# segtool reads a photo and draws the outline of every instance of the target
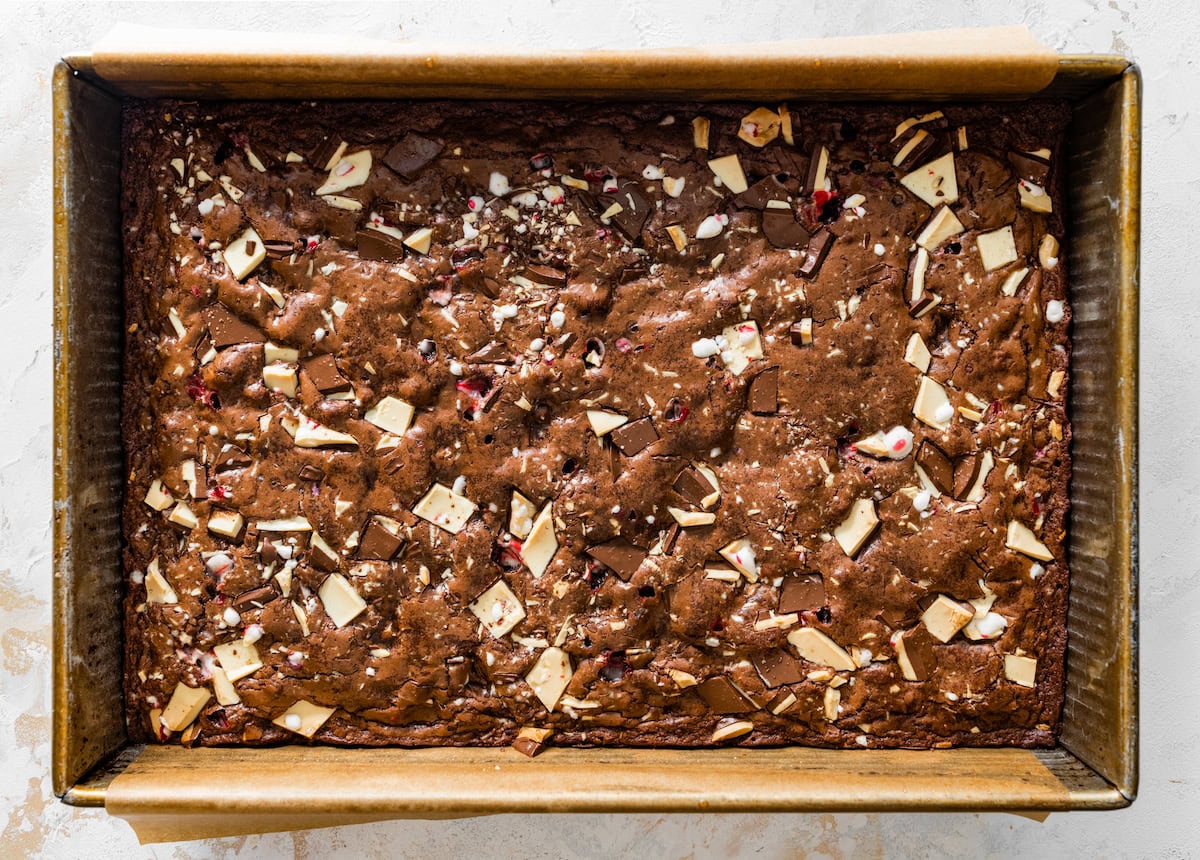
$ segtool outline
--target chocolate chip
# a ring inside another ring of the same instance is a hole
[[[753,657],[752,662],[766,686],[771,689],[787,684],[801,683],[804,679],[800,662],[788,652],[782,649],[777,649]]]
[[[326,354],[309,359],[302,363],[302,368],[317,389],[323,394],[342,393],[353,390],[352,383],[341,374],[336,363],[334,356]]]
[[[359,257],[364,260],[387,261],[393,262],[402,260],[406,252],[402,240],[392,235],[368,228],[356,231],[357,252]]]
[[[747,396],[747,409],[754,414],[764,415],[777,413],[778,407],[778,391],[779,367],[772,367],[756,375],[749,385]]]
[[[818,610],[827,604],[827,598],[823,579],[821,575],[808,574],[810,575],[788,576],[783,579],[777,612],[783,614]]]
[[[647,550],[619,538],[585,549],[586,554],[603,564],[614,572],[624,581],[628,581],[638,569],[647,555]]]
[[[775,248],[796,248],[806,245],[810,240],[810,234],[796,218],[794,212],[790,209],[769,208],[764,210],[762,218],[762,230],[765,237]]]
[[[624,456],[634,456],[659,438],[651,418],[648,416],[626,424],[612,431],[608,436]]]
[[[233,345],[248,343],[261,343],[266,341],[265,335],[255,327],[241,320],[220,303],[211,305],[204,310],[204,314],[213,346],[220,349]]]
[[[954,489],[954,465],[950,458],[936,445],[925,439],[920,445],[917,452],[916,461],[939,492],[946,494],[952,494]]]
[[[697,686],[696,690],[712,711],[718,714],[732,714],[749,712],[757,709],[757,705],[748,699],[727,677],[721,675],[708,679]]]
[[[358,558],[391,561],[403,546],[403,540],[373,517],[367,524],[362,534],[357,552]]]
[[[705,499],[717,491],[707,477],[694,466],[689,465],[679,473],[672,485],[673,489],[686,500],[696,506],[702,506]]]
[[[814,278],[831,249],[835,238],[829,230],[823,228],[811,237],[806,252],[805,259],[799,270],[800,275],[808,279]]]
[[[384,155],[383,162],[395,172],[408,179],[416,177],[422,169],[438,156],[444,147],[444,143],[410,131]]]

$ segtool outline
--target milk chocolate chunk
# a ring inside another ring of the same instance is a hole
[[[647,555],[647,551],[623,539],[618,538],[599,545],[590,547],[585,550],[586,554],[612,570],[624,581],[628,581],[636,572]]]
[[[651,418],[648,416],[632,422],[627,423],[613,430],[608,436],[624,456],[634,456],[659,438]]]
[[[296,248],[294,243],[283,240],[264,240],[263,244],[268,258],[274,260],[281,260],[288,257],[295,252]]]
[[[601,213],[607,211],[615,204],[621,206],[620,211],[611,216],[611,223],[628,239],[632,241],[640,235],[653,207],[649,200],[642,194],[639,183],[631,181],[622,181],[615,192],[600,195],[596,198],[598,203],[598,208]]]
[[[429,138],[414,132],[409,132],[384,155],[383,162],[395,172],[408,179],[415,178],[421,170],[437,157],[445,145],[440,141]]]
[[[455,690],[460,689],[468,683],[470,678],[470,665],[464,658],[452,658],[446,661],[446,665],[450,689]]]
[[[803,682],[804,678],[799,661],[784,649],[777,649],[756,656],[751,660],[767,688],[775,688],[783,685]]]
[[[545,286],[560,287],[565,285],[567,281],[567,273],[553,267],[542,265],[526,265],[523,273],[525,277],[534,282]]]
[[[954,465],[950,458],[937,446],[928,440],[923,440],[918,449],[916,462],[922,469],[939,492],[946,494],[952,494],[954,489]]]
[[[937,656],[934,649],[935,641],[922,623],[899,635],[897,651],[903,650],[904,659],[900,663],[903,671],[905,661],[911,669],[911,677],[904,673],[907,680],[922,681],[930,678],[938,666]]]
[[[266,341],[265,335],[255,327],[241,320],[223,305],[215,304],[204,309],[204,316],[207,323],[213,346],[220,349],[233,345],[248,343],[261,343]]]
[[[739,208],[763,210],[769,201],[787,201],[788,195],[788,189],[778,175],[772,174],[767,176],[750,186],[746,191],[736,195],[733,199],[734,204]]]
[[[337,135],[330,135],[322,138],[309,152],[308,161],[316,171],[322,172],[328,170],[331,162],[340,150],[344,151],[345,145]]]
[[[809,233],[797,220],[794,213],[791,209],[768,208],[763,211],[762,222],[762,230],[766,239],[776,248],[797,248],[807,245],[811,238]]]
[[[323,470],[311,464],[305,464],[300,470],[298,474],[299,478],[303,480],[316,481],[320,481],[325,478],[325,474]]]
[[[253,461],[245,451],[236,445],[229,444],[222,447],[213,460],[213,471],[218,474],[228,471],[246,468],[252,465]]]
[[[804,260],[799,269],[799,274],[808,279],[814,278],[831,249],[835,239],[834,235],[827,228],[822,228],[810,238]]]
[[[260,608],[279,596],[278,588],[272,583],[241,593],[234,599],[233,604],[236,609],[243,610],[250,608]]]
[[[778,411],[778,389],[779,367],[772,367],[760,373],[752,380],[747,393],[747,407],[750,412],[760,415],[773,414]]]
[[[676,544],[682,532],[682,526],[677,522],[671,524],[662,540],[662,554],[669,555],[673,554]]]
[[[353,390],[352,383],[341,374],[333,355],[326,354],[309,359],[302,364],[303,369],[316,388],[323,394],[340,393]]]
[[[404,244],[402,239],[380,231],[368,228],[358,230],[355,235],[358,255],[362,260],[384,261],[395,262],[403,259],[406,252]]]
[[[310,541],[309,550],[309,560],[312,565],[320,570],[327,572],[335,572],[339,566],[339,558],[329,545],[314,532]]]
[[[788,576],[783,579],[777,612],[783,614],[805,611],[817,611],[828,603],[823,579],[821,575],[808,574],[810,575]]]
[[[686,500],[699,507],[708,507],[705,503],[717,490],[703,473],[693,466],[689,465],[679,473],[672,485],[673,489]]]
[[[277,547],[272,543],[270,539],[264,539],[259,552],[259,558],[264,565],[270,564],[278,560],[280,556]]]
[[[403,545],[403,540],[373,517],[367,524],[362,534],[357,553],[359,559],[370,559],[390,561],[395,557]]]
[[[803,189],[804,195],[808,196],[813,195],[815,191],[824,190],[828,176],[829,156],[827,148],[823,145],[816,143],[810,149],[809,165]]]
[[[553,730],[528,727],[521,729],[511,747],[518,752],[531,758],[536,756],[547,746],[549,739],[553,735]]]
[[[1042,187],[1046,185],[1050,170],[1050,161],[1028,153],[1010,151],[1007,158],[1016,171],[1018,177]]]
[[[732,714],[749,712],[757,709],[757,705],[750,700],[726,677],[722,675],[718,675],[698,684],[696,690],[712,711],[718,714]]]
[[[971,453],[958,458],[954,463],[953,484],[953,497],[958,500],[964,500],[980,475],[984,461],[983,453]]]
[[[514,360],[512,352],[503,344],[497,341],[492,341],[470,355],[467,360],[472,363],[507,364],[512,364]]]

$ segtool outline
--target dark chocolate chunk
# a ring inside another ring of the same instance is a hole
[[[768,202],[773,200],[786,201],[788,197],[788,189],[776,174],[771,174],[753,184],[745,191],[734,196],[733,201],[738,208],[764,210]]]
[[[926,160],[925,156],[937,142],[937,138],[923,129],[913,129],[911,135],[907,135],[896,143],[896,155],[916,137],[918,142],[899,164],[895,165],[899,171],[906,173]]]
[[[927,680],[937,668],[937,655],[934,649],[935,641],[926,629],[922,623],[902,634],[905,654],[917,680]]]
[[[227,471],[246,468],[253,464],[253,460],[245,451],[236,445],[226,444],[216,455],[213,465],[214,472],[218,474]]]
[[[442,151],[444,144],[440,141],[425,137],[415,132],[409,132],[385,154],[383,160],[384,164],[405,178],[412,179]]]
[[[513,354],[505,345],[496,341],[492,341],[470,355],[467,360],[472,363],[499,364],[512,364],[514,360]]]
[[[619,538],[585,549],[586,554],[604,565],[613,571],[624,581],[628,581],[638,569],[647,555],[647,550]]]
[[[368,522],[362,534],[357,552],[358,558],[391,561],[403,546],[403,540],[376,519],[372,517]]]
[[[759,373],[750,383],[747,395],[747,409],[754,414],[764,415],[777,413],[778,407],[778,393],[779,367],[772,367]]]
[[[828,176],[829,171],[828,158],[825,159],[824,169],[822,170],[822,160],[821,155],[824,148],[821,143],[815,143],[810,147],[809,158],[809,163],[803,190],[804,196],[811,196],[815,191],[824,190],[824,178]]]
[[[329,162],[340,147],[341,139],[334,134],[323,138],[310,152],[308,160],[314,169],[320,172],[330,168]]]
[[[546,286],[560,287],[565,285],[567,281],[567,273],[549,266],[539,265],[527,265],[523,273],[528,279],[536,283]]]
[[[241,593],[234,599],[233,604],[236,609],[243,610],[247,608],[262,607],[279,596],[279,592],[273,582]]]
[[[1042,187],[1046,185],[1050,170],[1050,161],[1030,154],[1010,151],[1007,158],[1013,166],[1020,178]]]
[[[241,320],[223,305],[218,303],[204,309],[204,315],[212,342],[218,350],[232,345],[248,343],[261,343],[266,341],[265,335],[257,328]]]
[[[952,494],[954,489],[954,465],[950,458],[936,445],[925,439],[918,448],[916,461],[939,492],[946,494]]]
[[[617,191],[596,197],[599,214],[607,211],[614,202],[623,208],[611,218],[611,223],[628,239],[632,241],[638,237],[650,215],[653,206],[640,190],[639,182],[626,181],[619,184]]]
[[[499,282],[492,278],[485,276],[482,280],[480,287],[481,292],[489,298],[496,299],[501,295],[501,286]]]
[[[822,576],[814,574],[784,577],[777,609],[778,614],[785,614],[806,611],[815,611],[826,605],[827,597]]]
[[[309,549],[309,560],[313,567],[326,572],[333,572],[337,570],[339,566],[339,560],[336,554],[327,551],[322,543],[310,542]]]
[[[269,564],[278,560],[280,556],[276,547],[269,538],[264,538],[263,542],[260,548],[259,553],[260,559],[263,564]]]
[[[774,688],[788,684],[793,684],[803,682],[804,678],[799,661],[787,651],[783,649],[778,649],[754,656],[751,660],[767,688]]]
[[[800,275],[808,279],[814,278],[831,249],[835,239],[834,235],[827,229],[822,228],[811,237],[806,252],[805,259],[799,270]]]
[[[954,464],[953,482],[954,486],[952,496],[958,500],[963,500],[979,476],[984,459],[980,453],[971,453],[958,458]]]
[[[659,438],[651,418],[648,416],[621,426],[610,433],[609,437],[624,456],[634,456]]]
[[[403,259],[406,252],[402,240],[389,234],[373,229],[361,229],[356,232],[357,250],[358,256],[364,260],[391,261],[399,261]]]
[[[673,554],[675,546],[682,532],[682,527],[677,523],[672,523],[668,529],[662,541],[662,550],[664,554],[669,555]]]
[[[325,474],[323,470],[311,464],[306,464],[299,470],[299,478],[303,480],[316,481],[324,480]]]
[[[712,711],[718,714],[733,714],[749,712],[757,709],[757,705],[746,697],[727,677],[720,675],[708,679],[697,686],[696,690]]]
[[[673,489],[686,500],[697,506],[703,506],[704,499],[717,491],[708,478],[694,466],[689,465],[679,473],[672,485]]]
[[[333,355],[325,354],[309,359],[302,363],[302,368],[317,389],[324,394],[341,393],[353,390],[352,383],[341,374]]]
[[[192,499],[201,499],[206,498],[208,494],[207,481],[207,472],[206,467],[196,462],[194,465],[195,478],[194,483],[195,488],[191,493]]]
[[[762,230],[765,237],[775,248],[798,248],[809,243],[811,237],[809,233],[796,218],[794,213],[791,209],[769,208],[764,210],[762,218]]]
[[[272,272],[279,276],[286,286],[293,289],[306,290],[311,289],[312,281],[309,268],[313,258],[306,256],[299,258],[293,263],[289,258],[275,260],[271,260],[270,264]]]
[[[898,269],[881,263],[873,266],[865,272],[865,283],[868,288],[876,288],[888,291],[902,296],[905,283],[905,278]]]
[[[264,240],[264,249],[268,257],[273,260],[280,260],[291,256],[296,250],[294,243],[283,240]]]

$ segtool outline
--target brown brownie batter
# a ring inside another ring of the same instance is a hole
[[[124,188],[128,328],[123,420],[128,461],[126,670],[129,729],[138,738],[213,744],[499,745],[584,744],[674,746],[802,744],[848,748],[1053,743],[1062,706],[1066,597],[1068,311],[1062,260],[1061,146],[1069,112],[1061,103],[919,106],[475,103],[149,103],[126,108]]]

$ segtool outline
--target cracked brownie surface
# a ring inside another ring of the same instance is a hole
[[[156,103],[126,106],[124,185],[128,324],[123,416],[130,484],[125,505],[127,706],[134,737],[202,744],[324,743],[373,745],[508,744],[526,727],[552,730],[536,743],[671,746],[805,744],[829,747],[1050,746],[1060,723],[1066,631],[1069,307],[1066,303],[1060,161],[1069,108],[1057,102],[924,106],[488,103]]]

